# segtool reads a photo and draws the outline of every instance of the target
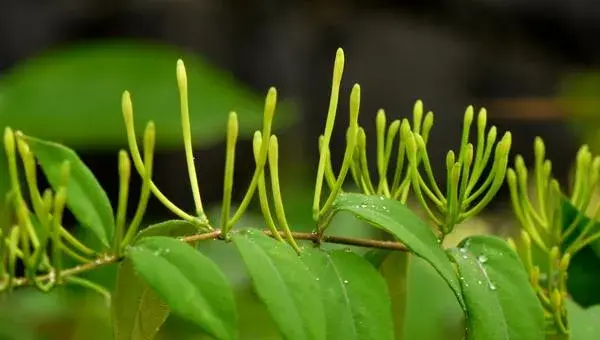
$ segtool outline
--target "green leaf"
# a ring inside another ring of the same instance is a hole
[[[114,334],[116,340],[150,340],[154,338],[169,315],[169,307],[138,275],[134,270],[131,260],[125,259],[120,265],[117,273],[116,288],[112,301],[113,323]]]
[[[411,255],[408,271],[408,294],[406,303],[405,318],[403,324],[404,330],[401,339],[412,340],[464,340],[465,328],[465,314],[454,295],[453,291],[431,265],[421,258]]]
[[[386,284],[375,268],[367,261],[360,256],[352,252],[343,250],[335,250],[328,253],[322,250],[314,249],[305,249],[302,254],[302,259],[317,278],[319,283],[327,322],[327,339],[375,339],[379,340],[394,339],[391,304]]]
[[[379,269],[392,251],[384,249],[380,249],[374,248],[376,249],[371,249],[364,254],[363,255],[364,259],[370,262],[374,267]]]
[[[168,45],[150,44],[134,40],[123,39],[73,45],[51,51],[18,65],[3,75],[0,85],[0,127],[9,126],[42,139],[59,141],[72,147],[120,147],[126,141],[126,137],[121,110],[121,95],[124,90],[131,91],[137,132],[141,135],[147,122],[153,120],[157,127],[157,147],[172,147],[181,145],[181,132],[179,96],[176,79],[176,62],[179,57],[185,62],[189,87],[189,99],[192,139],[197,144],[207,146],[223,140],[229,111],[236,111],[240,117],[240,137],[251,137],[254,131],[260,128],[263,119],[264,93],[256,93],[227,73],[217,69],[199,56]],[[283,102],[278,105],[274,128],[289,126],[297,117],[295,108]]]
[[[182,220],[169,220],[167,221],[151,225],[138,232],[133,241],[135,243],[136,241],[146,237],[157,236],[179,237],[184,236],[192,235],[198,233],[201,229],[192,223],[188,221]]]
[[[151,340],[156,335],[169,314],[169,308],[150,287],[135,271],[130,259],[126,258],[118,267],[115,292],[112,301],[113,330],[116,340]],[[158,236],[179,237],[193,234],[197,232],[197,228],[189,222],[181,220],[172,220],[152,225],[139,232],[134,242],[145,237]]]
[[[600,287],[600,273],[597,269],[600,265],[600,239],[583,248],[572,257],[568,270],[568,277],[567,288],[573,299],[578,303],[584,306],[589,306],[600,303],[600,296],[596,293]],[[577,223],[576,229],[568,239],[562,245],[564,251],[575,239],[581,233],[583,229],[590,220],[585,214],[572,205],[568,197],[563,196],[562,203],[563,230],[569,228],[573,223]],[[600,230],[600,226],[596,221],[596,225],[592,227],[592,230]],[[576,221],[577,217],[580,220]]]
[[[568,310],[569,327],[571,334],[573,340],[595,340],[600,338],[600,305],[596,305],[585,309],[580,306],[576,303],[569,299],[566,302],[567,312]]]
[[[314,293],[320,290],[317,279],[305,265],[297,254],[287,245],[270,238],[259,231],[251,230],[232,234],[232,239],[239,251],[249,273],[258,296],[266,307],[285,339],[293,340],[300,339],[326,339],[326,325],[323,305],[319,296]]]
[[[352,213],[358,218],[363,220],[374,226],[390,233],[415,254],[429,262],[445,280],[452,289],[460,304],[464,306],[459,282],[451,263],[429,226],[415,215],[411,210],[398,201],[376,196],[369,196],[353,193],[343,193],[337,197],[329,213],[334,214],[340,211],[348,211]]]
[[[586,216],[586,214],[577,209],[575,206],[573,206],[568,197],[564,196],[562,198],[563,230],[565,230],[570,227],[572,223],[577,223],[576,229],[568,239],[563,244],[564,249],[571,244],[575,239],[582,232],[584,227],[590,222],[590,218]],[[594,250],[594,251],[600,259],[600,240],[595,242],[594,242],[587,246]],[[596,222],[592,222],[595,224],[591,229],[596,231],[600,230],[600,223]],[[575,220],[579,218],[578,222]]]
[[[408,275],[412,256],[410,253],[398,252],[391,252],[382,263],[379,269],[388,289],[394,317],[394,325],[395,333],[399,335],[403,334],[406,315],[408,292],[408,285],[409,279]]]
[[[529,283],[528,276],[517,254],[502,240],[493,236],[475,236],[466,239],[459,244],[459,248],[455,248],[448,251],[457,265],[460,273],[462,290],[468,307],[467,318],[467,333],[468,339],[478,340],[483,339],[544,339],[544,321],[542,307]]]
[[[173,312],[195,323],[201,327],[208,333],[218,339],[235,339],[237,335],[237,315],[233,293],[230,285],[222,271],[208,258],[187,244],[169,237],[155,236],[142,239],[129,249],[127,256],[132,262],[135,269],[139,274],[157,294],[170,307]]]
[[[37,159],[51,186],[55,189],[60,187],[62,179],[61,169],[64,161],[68,161],[70,165],[70,174],[67,186],[67,206],[80,223],[91,230],[98,238],[104,246],[109,247],[114,231],[114,216],[110,201],[91,171],[82,161],[74,151],[60,144],[46,141],[31,137],[26,137],[26,142]]]

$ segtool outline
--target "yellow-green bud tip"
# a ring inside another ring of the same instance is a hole
[[[127,151],[123,150],[120,150],[119,153],[118,159],[118,163],[119,173],[122,175],[127,175],[130,173],[131,169],[131,162],[129,157]]]
[[[423,116],[423,103],[421,100],[417,100],[414,105],[413,112],[413,116],[415,127],[415,132],[419,132],[420,130],[419,128],[421,125],[422,120]]]
[[[470,126],[473,120],[474,114],[474,109],[472,105],[469,105],[466,110],[465,112],[464,119],[464,125],[465,127]]]
[[[30,151],[30,149],[26,142],[21,138],[18,138],[18,134],[16,139],[19,152],[23,160],[27,163],[28,159],[32,161],[32,155]]]
[[[230,112],[228,122],[227,128],[228,136],[233,140],[237,139],[238,132],[239,128],[238,124],[238,120],[236,112]]]
[[[401,120],[395,120],[390,124],[388,132],[389,135],[395,135],[398,131],[400,127],[401,122],[399,121]]]
[[[70,176],[70,162],[67,160],[65,160],[61,165],[60,172],[61,170],[61,184],[64,186],[66,186]]]
[[[425,132],[429,130],[430,130],[434,123],[434,115],[432,111],[428,111],[426,115],[425,116],[423,126],[423,131]]]
[[[334,65],[334,72],[333,76],[334,80],[334,84],[339,84],[341,81],[342,74],[344,69],[345,59],[344,52],[342,48],[338,48],[336,52],[336,55]]]
[[[265,122],[269,122],[272,121],[275,111],[277,100],[277,91],[275,87],[270,87],[267,93],[265,104],[265,117],[264,115]]]
[[[521,233],[521,239],[526,247],[529,248],[531,245],[531,240],[530,236],[526,231],[522,230]]]
[[[275,135],[271,135],[270,137],[269,144],[269,156],[270,158],[275,157],[277,157],[278,153],[278,140],[276,136]]]
[[[176,68],[177,80],[180,89],[185,89],[187,86],[187,78],[186,69],[184,63],[182,59],[178,59]]]
[[[516,174],[513,168],[508,168],[507,173],[507,179],[510,185],[512,185],[516,183]]]
[[[485,108],[481,108],[478,115],[478,128],[482,130],[484,129],[487,123],[487,111]]]
[[[67,191],[66,187],[62,186],[63,187],[60,187],[55,197],[54,203],[54,207],[55,211],[62,211],[62,210],[65,205],[66,201]]]
[[[405,143],[406,141],[407,148],[407,152],[408,150],[411,154],[415,154],[417,150],[417,146],[415,134],[410,131],[409,131],[406,136]]]
[[[4,144],[7,154],[11,154],[14,153],[15,149],[14,135],[13,131],[10,127],[6,127],[5,129],[4,136]]]
[[[149,145],[153,145],[154,144],[156,131],[155,125],[153,121],[149,121],[146,126],[145,132],[144,135],[144,147],[149,147]]]
[[[351,124],[357,122],[359,113],[361,95],[360,90],[360,86],[359,84],[355,84],[352,89],[350,97],[350,120]]]
[[[131,97],[129,91],[124,91],[122,95],[122,102],[121,100],[122,111],[126,124],[132,122],[133,112]]]
[[[473,159],[474,151],[474,147],[472,143],[468,143],[466,149],[465,160],[467,165],[469,165],[472,163]]]
[[[545,155],[545,146],[544,142],[542,138],[538,136],[539,137],[535,137],[534,144],[534,152],[536,156],[543,159]]]
[[[446,165],[447,169],[451,169],[454,166],[455,162],[455,156],[454,151],[451,150],[447,152],[446,159]]]
[[[383,109],[379,109],[377,112],[376,117],[376,124],[378,128],[384,128],[386,123],[386,117],[385,112]]]
[[[499,157],[506,157],[508,154],[510,150],[512,142],[512,135],[510,132],[506,132],[500,142],[497,146],[496,156]]]
[[[515,158],[515,166],[517,171],[519,172],[525,170],[526,170],[524,159],[519,153]]]
[[[411,127],[409,122],[407,119],[403,119],[401,123],[400,131],[401,133],[401,138],[405,139],[406,138],[408,137],[408,133],[412,132],[411,131]]]
[[[254,135],[253,136],[253,149],[255,158],[257,159],[259,155],[261,146],[262,144],[262,135],[260,131],[255,131]]]
[[[590,155],[589,146],[587,145],[582,145],[577,154],[577,161],[579,162],[583,162],[587,156],[589,153]]]
[[[366,143],[366,134],[364,128],[360,127],[359,126],[358,133],[358,141],[359,145],[365,145]]]

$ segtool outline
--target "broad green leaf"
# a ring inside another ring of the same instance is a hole
[[[600,241],[595,241],[578,252],[571,260],[568,270],[568,277],[567,288],[572,297],[575,301],[583,306],[588,306],[600,303],[600,295],[596,294],[600,286],[600,272],[596,269],[600,267]],[[563,196],[562,205],[563,229],[569,228],[573,223],[577,223],[575,231],[567,240],[563,245],[563,250],[573,242],[590,220],[587,216],[572,205],[567,197]],[[596,222],[592,230],[600,230],[600,224]]]
[[[406,315],[406,311],[408,292],[408,273],[410,268],[411,258],[413,257],[410,253],[398,252],[391,252],[385,259],[379,269],[388,289],[394,318],[394,327],[395,333],[399,335],[403,334]]]
[[[237,315],[233,293],[229,283],[224,275],[214,262],[185,243],[169,237],[154,236],[141,239],[128,251],[127,256],[132,262],[135,269],[144,280],[170,308],[175,313],[195,323],[201,327],[208,333],[218,339],[235,339],[237,335]]]
[[[138,275],[134,269],[130,259],[125,259],[119,266],[117,276],[116,289],[112,301],[113,325],[115,340],[150,340],[154,338],[169,315],[169,307]]]
[[[454,295],[453,291],[429,263],[417,256],[411,256],[408,272],[408,292],[406,304],[405,319],[403,323],[404,331],[399,339],[412,340],[464,340],[465,328],[465,314]]]
[[[157,236],[161,236],[178,237],[190,235],[197,233],[201,230],[196,226],[190,222],[183,220],[169,220],[167,221],[151,225],[138,232],[133,241],[135,243],[136,241],[146,237]]]
[[[409,277],[411,259],[411,255],[408,253],[386,250],[387,249],[371,249],[362,256],[374,266],[378,269],[385,281],[391,299],[395,334],[399,337],[404,333],[407,308]]]
[[[112,301],[113,327],[116,340],[149,340],[154,338],[169,314],[169,308],[150,287],[135,271],[130,259],[126,258],[118,267],[115,291]],[[193,224],[182,220],[172,220],[152,225],[139,232],[134,242],[145,237],[154,236],[180,237],[196,233],[197,229]]]
[[[368,251],[364,254],[363,255],[364,259],[370,262],[374,267],[379,269],[382,265],[383,263],[392,251],[384,249],[379,249],[375,248]]]
[[[350,251],[336,250],[328,252],[316,249],[305,249],[302,254],[302,259],[317,278],[319,284],[327,321],[327,339],[375,339],[379,340],[394,339],[391,305],[387,287],[385,282],[374,267],[362,257]]]
[[[566,229],[570,227],[572,223],[577,223],[576,230],[569,238],[564,244],[564,247],[568,246],[572,242],[574,241],[577,236],[579,236],[584,227],[590,222],[590,218],[583,212],[579,211],[570,201],[567,197],[563,196],[562,201],[563,229]],[[600,240],[592,243],[588,246],[596,253],[598,258],[600,258]],[[594,222],[595,226],[592,227],[592,230],[600,231],[600,223]]]
[[[287,245],[272,239],[259,231],[250,230],[232,234],[232,239],[239,251],[249,273],[258,296],[267,308],[285,339],[293,340],[300,339],[326,339],[326,327],[325,316],[321,297],[314,293],[319,290],[318,280],[305,265],[297,254]]]
[[[57,189],[61,184],[62,177],[61,170],[64,161],[68,161],[70,165],[70,175],[67,186],[67,200],[66,205],[73,214],[82,225],[89,228],[98,238],[104,246],[108,247],[114,231],[114,217],[111,204],[105,192],[91,171],[82,161],[74,151],[60,144],[46,141],[31,137],[26,137],[26,141],[39,163],[49,182],[53,188]]]
[[[179,96],[176,79],[176,63],[179,57],[185,62],[187,72],[192,139],[196,144],[208,146],[224,139],[229,111],[236,111],[240,117],[240,137],[251,137],[254,131],[261,127],[265,93],[256,93],[227,73],[217,69],[199,56],[168,45],[150,44],[134,40],[123,39],[73,45],[51,51],[24,62],[9,70],[0,80],[0,127],[9,126],[41,139],[58,141],[73,147],[92,147],[123,146],[126,137],[121,110],[121,95],[124,90],[131,91],[137,132],[142,135],[145,124],[152,119],[157,127],[157,147],[172,147],[181,145],[181,132]],[[293,107],[282,102],[278,105],[274,128],[287,126],[295,120],[298,115]]]
[[[475,236],[466,239],[460,243],[459,248],[454,248],[448,251],[458,266],[461,284],[467,307],[467,337],[474,340],[485,339],[493,340],[500,339],[544,339],[544,321],[542,307],[529,283],[528,276],[517,254],[502,240],[493,236]]]
[[[600,305],[596,305],[585,309],[580,306],[571,300],[567,300],[566,305],[568,313],[569,327],[571,332],[572,340],[595,340],[600,338]]]
[[[454,292],[460,304],[464,306],[459,282],[451,263],[429,226],[415,215],[411,210],[398,201],[376,196],[369,196],[353,193],[343,193],[335,200],[330,212],[334,214],[340,211],[349,211],[357,217],[378,228],[385,230],[394,236],[415,254],[429,262],[446,281]]]

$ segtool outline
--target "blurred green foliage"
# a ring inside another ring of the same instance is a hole
[[[19,64],[0,78],[0,126],[9,126],[28,135],[65,144],[73,148],[119,146],[125,145],[126,136],[121,113],[121,94],[127,89],[132,95],[137,130],[141,134],[146,123],[152,119],[159,128],[157,132],[157,148],[179,146],[181,142],[181,124],[179,116],[179,96],[175,79],[175,61],[179,58],[185,59],[189,85],[189,100],[193,141],[199,145],[205,146],[223,140],[229,111],[236,111],[240,116],[240,137],[251,137],[252,133],[261,126],[264,102],[264,95],[251,90],[225,72],[219,70],[198,56],[170,46],[123,40],[117,40],[68,46],[54,50]],[[289,125],[297,117],[291,104],[283,102],[278,106],[275,127]]]

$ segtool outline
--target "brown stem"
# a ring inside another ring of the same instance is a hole
[[[316,243],[322,242],[372,248],[392,250],[405,252],[409,249],[403,244],[398,242],[366,239],[337,236],[320,236],[316,233],[292,232],[294,238],[300,240],[307,240]],[[102,266],[107,265],[121,261],[124,257],[118,257],[114,255],[106,255],[88,263],[66,269],[61,272],[62,277],[73,276]],[[197,234],[179,238],[182,241],[189,243],[212,239],[219,239],[223,233],[218,229],[207,233]],[[26,278],[13,278],[15,287],[29,285],[31,281]],[[49,281],[53,275],[49,274],[37,276],[37,281]],[[264,230],[265,235],[273,236],[271,231]],[[283,236],[283,232],[279,233]]]

